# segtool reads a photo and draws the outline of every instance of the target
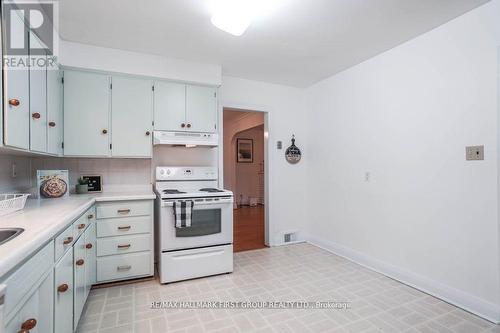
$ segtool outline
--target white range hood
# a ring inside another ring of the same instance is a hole
[[[160,131],[154,131],[154,135],[153,142],[154,145],[162,145],[179,146],[194,147],[201,146],[208,147],[217,147],[219,143],[219,139],[218,134],[208,133],[182,132]]]

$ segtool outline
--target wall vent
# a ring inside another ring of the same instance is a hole
[[[283,241],[285,244],[288,243],[292,243],[297,242],[297,233],[295,232],[287,232],[283,234]]]

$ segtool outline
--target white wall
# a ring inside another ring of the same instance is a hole
[[[134,75],[139,75],[159,78],[218,86],[221,84],[222,69],[220,65],[208,64],[204,64],[152,55],[89,45],[65,41],[60,41],[60,63],[64,66],[123,73]]]
[[[304,124],[308,115],[305,111],[303,90],[284,86],[224,76],[223,83],[219,94],[221,107],[238,108],[247,110],[264,111],[268,112],[268,124],[264,131],[268,132],[269,148],[267,159],[269,167],[269,178],[265,180],[269,188],[267,208],[269,227],[269,237],[270,245],[278,245],[282,243],[282,233],[291,230],[302,232],[305,227],[306,215],[305,207],[306,197],[305,189],[306,185],[306,165],[308,156],[307,141],[307,130]],[[276,142],[280,139],[285,147],[289,146],[292,133],[296,135],[297,140],[296,144],[301,148],[304,154],[304,160],[295,166],[287,163],[284,157],[284,150],[276,150]],[[222,158],[218,164],[222,167]]]
[[[500,321],[499,278],[498,175],[498,109],[497,100],[498,78],[497,48],[500,44],[500,0],[495,0],[432,31],[315,85],[307,90],[307,107],[309,136],[308,166],[309,204],[307,231],[311,241],[448,300],[494,321]],[[485,145],[485,161],[465,161],[466,145]],[[365,172],[370,172],[370,181],[365,181]]]

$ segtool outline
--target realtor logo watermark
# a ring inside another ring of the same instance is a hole
[[[57,60],[58,40],[56,33],[57,30],[54,24],[57,18],[58,10],[58,3],[55,1],[18,1],[4,1],[2,9],[5,22],[5,29],[4,68],[11,70],[25,70],[28,68],[32,70],[48,70],[57,69],[56,60]]]

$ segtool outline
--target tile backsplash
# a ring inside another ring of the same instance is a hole
[[[102,175],[103,188],[108,191],[110,187],[117,188],[121,185],[148,185],[154,183],[154,167],[166,165],[181,166],[187,165],[196,166],[217,166],[218,152],[217,148],[187,148],[162,146],[155,147],[153,159],[72,158],[67,158],[36,156],[27,157],[0,153],[0,193],[27,191],[34,193],[36,186],[36,170],[69,170],[70,191],[73,192],[78,179],[81,175]],[[12,169],[15,164],[16,177],[13,177]]]
[[[56,169],[69,170],[69,180],[72,190],[79,177],[83,175],[98,175],[102,176],[103,187],[114,185],[140,185],[151,184],[151,160],[143,159],[102,159],[80,158],[61,158],[50,157],[46,158],[33,158],[31,164],[32,175],[36,175],[36,170],[49,170]]]

